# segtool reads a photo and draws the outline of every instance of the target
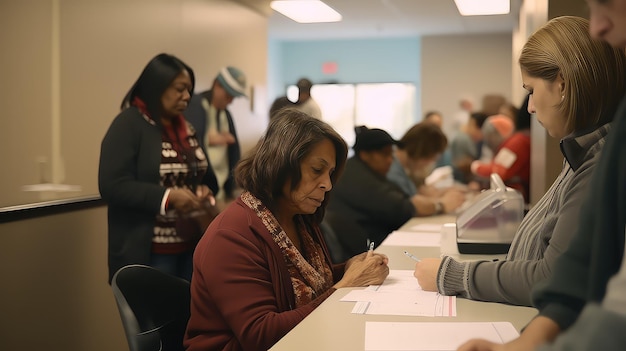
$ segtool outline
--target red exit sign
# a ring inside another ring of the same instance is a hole
[[[322,65],[322,73],[325,74],[336,74],[338,70],[338,66],[336,62],[324,62]]]

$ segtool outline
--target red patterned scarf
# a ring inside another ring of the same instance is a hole
[[[164,128],[167,136],[170,140],[179,140],[184,150],[190,149],[191,147],[188,140],[189,136],[188,128],[187,124],[183,115],[178,115],[172,119],[172,123],[174,135],[172,135],[172,129],[168,128]],[[138,97],[133,98],[132,105],[137,107],[144,116],[151,124],[155,124],[153,117],[149,114],[145,102]]]
[[[306,231],[304,223],[301,217],[299,218],[298,227],[301,238],[301,245],[307,257],[304,257],[300,251],[295,247],[270,210],[265,207],[262,202],[250,193],[246,191],[241,196],[242,201],[250,208],[255,211],[256,215],[260,218],[276,244],[280,247],[289,270],[296,301],[296,307],[308,304],[318,296],[331,288],[333,282],[331,269],[326,263],[322,249],[319,244],[314,241],[310,233]]]

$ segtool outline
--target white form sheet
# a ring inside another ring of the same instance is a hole
[[[498,343],[504,343],[514,339],[520,335],[510,322],[435,322],[431,323],[425,322],[373,322],[367,321],[365,327],[365,351],[454,351],[465,342],[474,338],[481,338]]]
[[[434,247],[439,247],[441,244],[441,236],[440,232],[423,232],[401,231],[394,231],[388,235],[382,243],[381,245],[392,246],[411,246]]]
[[[371,286],[362,290],[353,290],[346,294],[340,301],[357,302],[351,312],[357,314],[384,315],[425,316],[456,316],[456,296],[443,296],[436,292],[423,291],[419,285],[411,270],[392,270],[382,285]]]

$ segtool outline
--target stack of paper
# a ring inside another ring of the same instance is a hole
[[[456,296],[445,296],[441,295],[436,292],[429,292],[422,290],[413,274],[413,271],[407,270],[391,270],[389,275],[382,285],[371,286],[363,290],[352,290],[341,299],[341,301],[357,302],[351,313],[358,314],[398,315],[415,316],[456,316]]]

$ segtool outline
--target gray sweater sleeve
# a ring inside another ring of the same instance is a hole
[[[438,290],[443,295],[459,295],[466,298],[478,300],[508,303],[527,306],[531,306],[530,292],[532,288],[532,271],[530,277],[524,276],[527,271],[535,269],[538,261],[483,261],[459,262],[450,257],[444,257],[437,276]]]
[[[566,175],[562,181],[569,184],[561,189],[557,183],[527,216],[522,224],[517,236],[523,235],[528,237],[525,242],[512,248],[509,257],[515,257],[511,260],[489,261],[459,262],[449,257],[445,257],[439,269],[437,282],[439,292],[446,295],[459,295],[470,299],[514,304],[528,306],[532,305],[531,292],[536,284],[547,279],[551,274],[555,261],[566,249],[576,230],[580,209],[592,171],[591,167],[582,167],[573,175]],[[546,214],[551,220],[546,221]]]

